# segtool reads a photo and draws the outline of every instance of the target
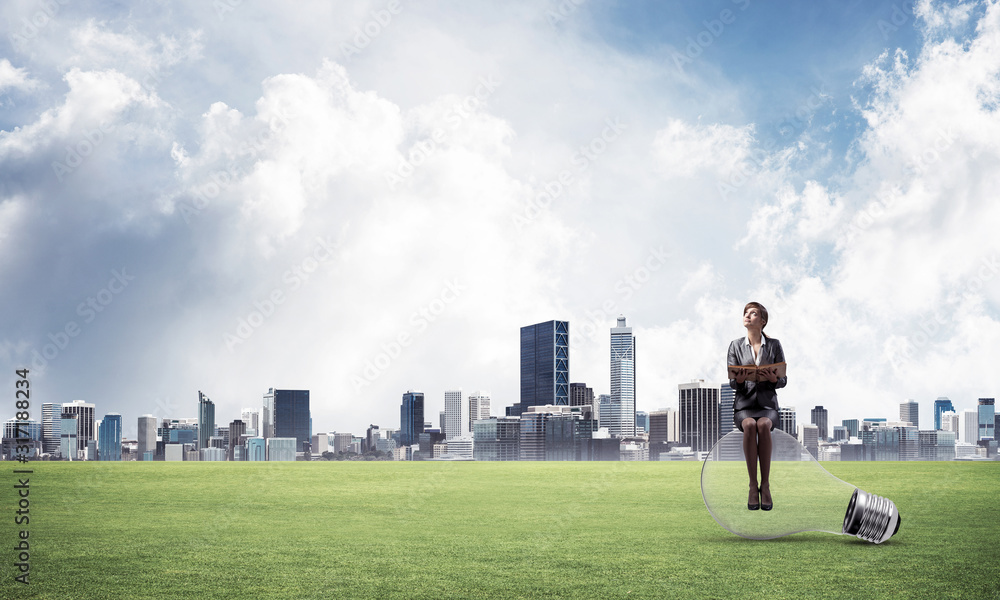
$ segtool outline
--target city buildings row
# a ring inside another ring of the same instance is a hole
[[[333,454],[369,454],[406,460],[591,460],[699,458],[733,429],[734,392],[727,382],[719,384],[698,380],[678,385],[678,406],[647,413],[636,411],[636,339],[622,315],[610,330],[610,394],[597,394],[587,384],[570,380],[569,321],[553,320],[520,328],[520,401],[505,408],[503,416],[492,417],[490,394],[479,390],[465,397],[461,389],[445,391],[437,428],[424,417],[424,393],[411,390],[402,395],[399,430],[382,429],[372,424],[363,437],[337,432],[313,434],[309,390],[267,389],[259,409],[249,407],[227,425],[216,423],[214,403],[199,390],[196,419],[158,419],[150,414],[139,417],[137,440],[122,440],[122,415],[111,412],[95,422],[95,405],[81,401],[42,404],[42,423],[8,421],[4,429],[3,458],[12,458],[15,452],[34,458],[77,460],[306,460]],[[798,438],[811,453],[822,460],[941,460],[995,457],[997,416],[992,398],[981,398],[976,409],[956,412],[950,400],[940,397],[934,404],[934,430],[919,429],[917,402],[902,402],[899,421],[876,418],[846,420],[829,429],[827,410],[818,405],[810,411],[809,424],[797,424],[795,406],[780,407],[778,428]]]

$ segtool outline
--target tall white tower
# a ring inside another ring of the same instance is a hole
[[[473,431],[473,422],[482,419],[487,419],[491,417],[491,400],[489,392],[481,391],[475,391],[470,394],[468,399],[469,413],[468,411],[469,421],[469,432]]]
[[[445,431],[446,439],[450,439],[469,435],[469,417],[468,410],[463,401],[461,389],[445,391]]]
[[[625,317],[620,315],[617,320],[617,326],[611,329],[611,354],[610,358],[611,388],[611,399],[613,419],[608,423],[609,433],[614,437],[631,437],[635,435],[635,341],[631,327],[627,327]]]

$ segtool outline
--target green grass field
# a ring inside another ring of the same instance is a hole
[[[898,535],[879,546],[841,535],[802,533],[767,541],[743,540],[720,527],[706,510],[699,487],[700,463],[391,463],[34,463],[30,496],[31,585],[15,584],[14,463],[6,463],[0,543],[6,548],[0,594],[4,599],[27,598],[574,598],[1000,598],[996,550],[1000,532],[1000,463],[823,463],[831,474],[896,502],[904,521]],[[777,515],[785,492],[774,482]]]

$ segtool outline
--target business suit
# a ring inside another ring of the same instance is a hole
[[[775,384],[768,381],[757,382],[745,381],[739,385],[734,378],[729,380],[730,387],[735,391],[734,406],[734,424],[742,432],[742,420],[748,417],[756,418],[767,417],[772,421],[771,430],[778,420],[778,406],[776,390],[785,386],[787,382],[787,377],[779,377]],[[762,334],[762,342],[759,362],[755,361],[753,352],[745,337],[734,340],[730,343],[727,359],[727,365],[763,365],[786,361],[780,341]]]

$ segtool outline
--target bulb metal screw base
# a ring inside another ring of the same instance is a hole
[[[853,535],[861,539],[878,544],[887,540],[898,531],[901,520],[897,509],[892,501],[856,488],[853,493],[844,519],[843,534]]]

